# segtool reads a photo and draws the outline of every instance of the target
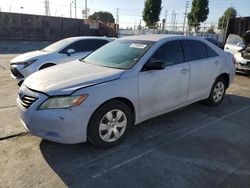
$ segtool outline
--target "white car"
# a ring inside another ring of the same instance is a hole
[[[132,36],[118,39],[108,44],[81,60],[63,64],[39,71],[28,77],[21,86],[17,100],[21,120],[25,128],[34,135],[53,141],[63,143],[77,143],[89,141],[96,146],[107,147],[116,145],[124,138],[133,125],[154,117],[204,99],[209,104],[214,106],[221,103],[227,89],[235,76],[235,66],[233,62],[233,56],[207,41],[198,37],[165,35],[143,35],[141,36]]]
[[[43,49],[31,52],[25,53],[16,57],[10,61],[10,66],[11,72],[12,77],[18,80],[22,81],[31,74],[39,70],[58,64],[78,59],[82,58],[88,55],[92,52],[106,44],[115,39],[104,37],[70,37],[72,38],[67,38],[56,42]]]
[[[236,69],[239,71],[250,71],[250,31],[248,31],[244,34],[243,38],[237,35],[231,34],[229,36],[227,40],[227,42],[225,46],[225,51],[229,52],[234,55],[236,63]]]

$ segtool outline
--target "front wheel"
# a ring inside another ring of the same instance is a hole
[[[226,83],[224,79],[222,78],[218,78],[215,82],[212,88],[208,99],[205,101],[208,105],[215,106],[219,105],[222,101],[225,95],[226,87]]]
[[[114,100],[114,101],[109,102],[100,107],[94,114],[92,117],[88,126],[88,140],[94,145],[98,147],[111,147],[116,145],[119,144],[126,135],[132,125],[133,121],[132,114],[130,108],[124,103],[118,100]]]

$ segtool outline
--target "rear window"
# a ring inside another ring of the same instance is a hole
[[[207,45],[206,44],[208,57],[215,57],[219,55],[211,48]]]
[[[207,52],[206,45],[203,43],[199,41],[193,40],[186,40],[184,41],[186,48],[187,52],[189,55],[189,61],[193,61],[201,59],[204,59],[208,57]]]

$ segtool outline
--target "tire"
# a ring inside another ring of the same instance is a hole
[[[91,119],[88,126],[88,139],[94,146],[102,148],[112,147],[118,144],[122,141],[129,131],[133,123],[133,116],[130,108],[124,103],[118,100],[114,100],[109,102],[98,108],[91,118]],[[116,116],[118,115],[119,117]]]
[[[43,65],[38,69],[40,70],[50,67],[56,65],[52,63],[48,63]]]
[[[225,95],[226,87],[226,82],[224,78],[220,77],[219,78],[218,77],[214,83],[209,96],[208,99],[205,100],[206,104],[212,106],[216,106],[220,104],[223,100]]]

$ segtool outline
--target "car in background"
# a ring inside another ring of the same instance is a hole
[[[227,39],[226,43],[224,47],[224,51],[228,52],[234,55],[235,53],[239,51],[245,47],[243,40],[243,38],[239,36],[234,34],[230,34]]]
[[[16,57],[10,61],[10,68],[12,77],[20,81],[22,81],[31,74],[39,70],[59,64],[78,59],[82,58],[88,55],[97,49],[115,39],[114,38],[100,37],[70,37],[72,38],[67,38],[56,42],[40,50],[35,51],[31,52],[25,53]]]
[[[236,63],[236,69],[239,71],[249,72],[250,70],[250,31],[248,31],[242,36],[244,37],[237,36],[239,35],[230,34],[227,40],[227,42],[225,46],[225,51],[232,53],[234,55]]]
[[[219,47],[220,49],[224,49],[224,45],[222,43],[215,39],[214,38],[204,37],[204,39]]]
[[[222,101],[226,91],[235,76],[235,68],[232,55],[225,52],[204,39],[188,36],[166,35],[139,35],[118,39],[97,50],[85,58],[39,71],[28,77],[21,86],[17,100],[18,107],[23,125],[31,134],[53,141],[63,143],[77,143],[89,141],[94,145],[100,147],[111,147],[121,142],[133,125],[157,116],[201,100],[206,100],[207,104],[214,106],[219,105]]]

